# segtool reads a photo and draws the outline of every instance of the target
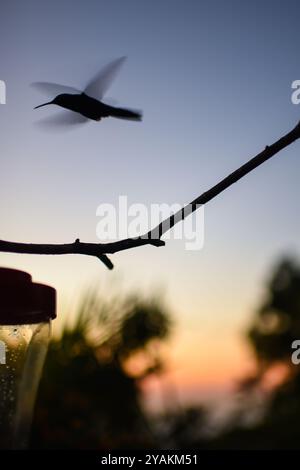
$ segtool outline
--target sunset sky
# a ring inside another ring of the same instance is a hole
[[[133,0],[88,1],[54,0],[50,2],[2,0],[0,15],[0,77],[7,85],[7,105],[0,105],[0,202],[1,238],[5,240],[46,243],[69,243],[79,238],[83,241],[96,242],[97,208],[103,202],[116,204],[120,195],[128,195],[128,203],[187,203],[292,128],[300,118],[300,107],[291,103],[291,83],[300,78],[299,40],[299,2],[270,0],[246,2],[234,1],[155,0],[148,2]],[[288,253],[299,255],[300,143],[296,143],[221,195],[205,207],[205,244],[201,251],[186,251],[181,242],[170,240],[164,248],[144,247],[114,255],[115,270],[110,272],[96,259],[80,256],[55,257],[0,254],[0,265],[29,271],[36,280],[52,285],[58,292],[58,326],[71,313],[78,297],[92,282],[110,290],[120,287],[148,294],[161,289],[177,324],[168,351],[169,375],[183,399],[195,399],[206,390],[218,391],[227,387],[251,368],[251,357],[243,338],[243,334],[264,294],[264,286],[270,271],[281,255]],[[32,81],[48,81],[83,87],[95,72],[108,61],[124,55],[129,57],[107,95],[118,100],[121,105],[144,110],[143,123],[109,119],[67,132],[45,132],[35,125],[36,121],[57,111],[46,107],[39,110],[32,110],[46,98],[30,87]]]

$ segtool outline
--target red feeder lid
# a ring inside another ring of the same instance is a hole
[[[0,325],[7,325],[30,324],[38,323],[47,321],[56,317],[56,290],[49,286],[36,283],[33,283],[30,274],[18,270],[6,268],[0,268]]]

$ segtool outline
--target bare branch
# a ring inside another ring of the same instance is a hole
[[[179,211],[160,223],[159,225],[140,237],[134,238],[130,238],[110,243],[84,243],[77,239],[74,243],[66,244],[38,244],[11,242],[0,240],[0,251],[5,252],[47,255],[78,254],[94,256],[101,260],[109,269],[113,269],[113,264],[107,256],[107,254],[113,254],[117,252],[146,245],[150,245],[158,247],[166,245],[164,241],[160,240],[161,236],[173,227],[178,221],[183,219],[198,208],[211,200],[221,193],[226,189],[295,141],[300,138],[300,121],[292,130],[270,146],[266,146],[264,150],[250,160],[210,189],[199,196]]]
[[[51,255],[80,254],[94,256],[98,258],[110,269],[113,269],[113,264],[106,255],[106,253],[111,254],[128,249],[148,244],[155,246],[161,246],[165,245],[165,241],[159,240],[142,239],[141,237],[133,239],[126,239],[119,241],[105,244],[97,243],[87,243],[81,242],[77,238],[74,243],[64,244],[37,244],[12,242],[0,240],[0,251],[5,252],[29,254]]]

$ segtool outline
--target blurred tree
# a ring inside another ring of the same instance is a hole
[[[137,297],[128,297],[124,299],[112,299],[107,303],[93,292],[85,297],[80,307],[75,325],[64,329],[60,338],[52,340],[50,346],[39,390],[33,427],[31,448],[89,448],[98,449],[158,447],[158,443],[140,404],[139,380],[163,367],[163,363],[159,351],[159,342],[165,339],[170,331],[170,321],[168,313],[158,300],[145,301]],[[128,369],[128,363],[136,356],[137,364]]]
[[[255,449],[300,449],[300,366],[294,365],[291,359],[293,351],[292,346],[293,341],[300,338],[300,266],[297,261],[290,258],[283,258],[275,268],[267,287],[265,300],[257,311],[247,334],[247,338],[255,354],[257,367],[255,374],[242,380],[237,397],[242,406],[232,418],[226,432],[206,443],[206,448]],[[263,409],[263,413],[256,413],[259,407]],[[263,394],[265,398],[262,403]]]
[[[300,367],[293,364],[291,359],[293,351],[292,346],[293,341],[300,338],[300,266],[298,262],[290,258],[286,258],[281,261],[275,270],[268,287],[268,297],[257,313],[254,323],[249,332],[249,338],[257,358],[259,383],[268,382],[270,371],[279,376],[279,382],[274,386],[267,412],[260,426],[260,431],[268,440],[268,446],[275,448],[300,448]]]
[[[294,339],[300,339],[300,266],[294,261],[290,259],[283,259],[277,267],[269,283],[267,298],[257,313],[248,335],[255,352],[259,366],[269,367],[279,361],[291,366],[291,345]]]

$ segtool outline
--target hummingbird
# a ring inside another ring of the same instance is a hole
[[[77,89],[73,87],[61,85],[55,83],[41,82],[35,82],[31,85],[42,91],[56,95],[51,101],[38,105],[34,109],[50,105],[56,105],[69,110],[65,113],[62,113],[49,119],[44,121],[49,124],[81,124],[89,122],[89,120],[100,121],[102,118],[111,117],[122,119],[141,121],[142,117],[141,111],[118,107],[110,105],[102,101],[106,92],[115,76],[126,59],[126,57],[122,57],[111,62],[102,69],[98,73],[87,85],[83,91]]]

